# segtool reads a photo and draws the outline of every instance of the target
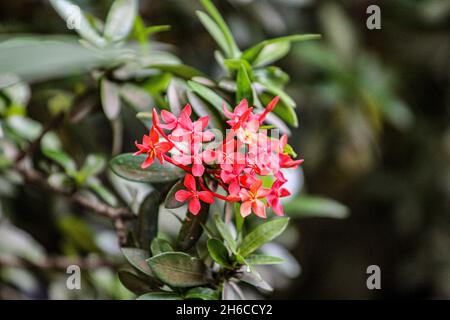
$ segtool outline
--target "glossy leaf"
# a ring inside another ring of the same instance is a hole
[[[184,202],[180,202],[175,199],[175,195],[177,191],[184,189],[185,189],[183,182],[183,180],[179,181],[173,185],[167,194],[164,204],[165,208],[169,209],[173,209],[178,208],[184,205],[186,204]]]
[[[210,288],[204,287],[195,287],[197,288],[193,288],[186,292],[184,296],[185,299],[191,299],[210,300],[218,300],[219,296],[218,292]]]
[[[115,174],[127,180],[138,182],[155,182],[153,183],[173,181],[184,176],[184,171],[168,163],[161,165],[157,160],[149,167],[145,170],[141,168],[141,164],[145,161],[146,155],[133,156],[130,152],[129,154],[122,154],[113,158],[110,162],[110,167]]]
[[[136,248],[122,248],[121,250],[123,254],[129,263],[135,268],[146,275],[153,276],[151,270],[148,265],[146,261],[149,257],[148,251]]]
[[[137,298],[137,300],[182,300],[182,297],[176,294],[177,293],[163,292],[150,292],[152,293],[147,293],[142,295]]]
[[[222,31],[213,19],[205,13],[201,11],[197,11],[197,14],[200,21],[210,34],[224,53],[227,57],[232,55],[232,50],[228,43],[226,38]]]
[[[248,264],[254,265],[279,264],[284,262],[284,260],[280,258],[266,255],[258,254],[253,254],[251,255],[250,255],[245,259]]]
[[[134,293],[138,295],[141,295],[154,289],[154,286],[151,286],[148,281],[145,280],[141,278],[137,275],[129,270],[123,269],[118,271],[118,276],[121,283],[129,290]]]
[[[150,267],[156,277],[163,282],[172,287],[190,287],[202,285],[207,283],[207,271],[205,266],[202,261],[196,258],[192,257],[185,253],[177,252],[166,252],[155,256],[147,260]]]
[[[160,195],[159,191],[155,190],[147,195],[143,201],[139,209],[138,217],[139,223],[138,237],[140,245],[144,250],[148,250],[154,238],[156,237],[158,229],[158,219],[159,207]]]
[[[251,107],[253,104],[253,94],[251,81],[248,73],[247,70],[243,64],[241,64],[239,70],[237,74],[236,82],[237,86],[236,99],[236,103],[238,103],[243,99],[245,98],[248,102]]]
[[[172,247],[168,241],[163,239],[157,238],[156,238],[152,241],[151,246],[151,251],[153,256],[155,256],[161,253],[168,252],[172,252],[174,251]]]
[[[196,82],[190,81],[188,81],[188,86],[197,94],[208,102],[216,109],[222,114],[222,106],[224,105],[229,109],[231,109],[231,107],[227,101],[211,89],[207,87]]]
[[[245,258],[256,250],[264,244],[271,241],[278,236],[284,231],[288,224],[289,220],[288,218],[275,218],[256,227],[256,228],[243,238],[243,240],[239,249],[239,253]]]
[[[223,267],[227,268],[231,268],[230,261],[229,263],[228,251],[222,242],[219,240],[212,238],[213,239],[208,239],[207,243],[207,247],[209,254],[213,260]]]

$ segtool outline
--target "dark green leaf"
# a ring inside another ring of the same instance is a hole
[[[197,288],[193,288],[188,291],[187,292],[184,297],[186,299],[192,299],[211,300],[218,300],[219,296],[218,292],[210,288],[204,287],[195,287]]]
[[[204,76],[204,74],[200,71],[192,67],[182,64],[152,64],[147,67],[154,69],[158,69],[162,71],[170,73],[181,78],[188,79],[190,79],[197,76]]]
[[[147,293],[138,297],[137,300],[182,300],[182,297],[176,294],[177,293],[163,292],[150,292],[152,293]]]
[[[177,201],[175,197],[176,192],[180,190],[185,189],[183,182],[183,180],[179,181],[173,185],[167,194],[164,204],[165,208],[169,209],[173,209],[178,208],[184,205],[185,203]]]
[[[296,218],[318,217],[329,218],[333,218],[342,219],[348,217],[349,211],[347,207],[336,201],[331,199],[317,196],[302,195],[290,201],[283,205],[285,213],[290,216]]]
[[[153,275],[146,261],[149,257],[148,251],[136,248],[122,248],[121,250],[123,254],[129,263],[135,268],[141,272],[149,276],[153,276]]]
[[[138,216],[139,224],[138,237],[140,245],[142,249],[147,250],[150,248],[150,245],[157,234],[158,226],[158,217],[159,207],[160,195],[159,191],[155,190],[147,195],[143,201],[140,207]]]
[[[223,267],[227,268],[231,268],[230,261],[229,263],[228,251],[224,245],[220,240],[214,239],[209,239],[207,242],[207,246],[209,254],[213,260]]]
[[[156,238],[152,241],[151,246],[151,251],[153,256],[155,256],[161,253],[168,252],[172,252],[174,251],[172,247],[168,241],[163,239]]]
[[[147,157],[144,155],[134,156],[130,153],[117,156],[110,161],[110,167],[114,173],[123,178],[131,181],[160,183],[172,181],[180,178],[184,175],[184,171],[168,163],[161,165],[157,159],[150,167],[149,167],[144,170],[141,165]]]
[[[133,27],[137,12],[137,0],[115,0],[110,10],[106,19],[104,34],[105,38],[112,41],[117,41],[124,40],[129,34]]]
[[[277,218],[270,221],[264,223],[258,226],[252,231],[247,235],[244,238],[239,249],[239,253],[245,258],[256,250],[264,244],[271,241],[283,232],[287,226],[290,218]]]
[[[187,254],[179,252],[166,252],[155,256],[147,260],[150,267],[154,274],[158,279],[172,287],[190,287],[202,285],[207,283],[207,271],[205,266],[202,261]]]
[[[189,212],[188,212],[178,235],[177,242],[177,247],[183,251],[187,251],[195,245],[203,233],[203,229],[202,224],[204,224],[208,218],[210,206],[207,204],[202,203],[202,206],[199,213],[197,215],[193,215]]]
[[[197,11],[197,14],[201,22],[218,45],[222,50],[227,57],[233,56],[232,55],[232,50],[228,43],[226,38],[222,31],[219,27],[210,16],[209,16],[205,13],[201,11]]]
[[[150,285],[145,279],[141,278],[137,275],[129,270],[125,270],[123,269],[118,271],[118,276],[121,283],[129,290],[134,293],[138,295],[141,295],[154,289],[155,287]]]
[[[247,72],[247,70],[243,64],[242,63],[237,74],[236,83],[237,87],[236,98],[237,99],[236,103],[238,103],[243,99],[245,98],[248,102],[251,107],[253,104],[253,94],[251,81]]]

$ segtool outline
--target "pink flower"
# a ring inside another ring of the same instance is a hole
[[[284,215],[283,207],[282,206],[280,200],[281,197],[286,197],[290,195],[290,192],[286,189],[280,187],[286,182],[281,180],[277,180],[273,184],[269,194],[267,195],[267,199],[268,203],[272,208],[275,214],[282,216]]]
[[[136,146],[139,150],[132,155],[136,156],[144,153],[148,155],[145,161],[142,163],[141,168],[145,169],[146,168],[153,164],[155,157],[159,160],[161,164],[164,163],[164,159],[163,155],[173,148],[173,144],[170,142],[159,142],[159,136],[154,127],[151,128],[149,136],[145,135],[144,134],[142,144],[139,144],[136,140],[135,143]]]
[[[164,120],[165,124],[159,123],[159,127],[164,129],[171,130],[175,129],[178,125],[179,123],[179,119],[185,117],[178,117],[171,113],[171,112],[165,110],[161,110],[161,118]],[[186,104],[180,114],[185,114],[185,116],[190,117],[192,112],[190,104]]]
[[[209,120],[209,116],[205,116],[198,119],[197,121],[193,122],[192,121],[187,113],[182,112],[178,120],[178,125],[176,129],[172,132],[171,136],[174,140],[179,141],[185,141],[197,143],[200,142],[207,142],[213,140],[214,136],[212,132],[208,131],[204,131],[208,124]]]
[[[223,110],[226,117],[230,119],[226,122],[234,129],[236,129],[242,125],[247,119],[251,113],[251,112],[253,108],[249,108],[248,103],[246,99],[242,99],[242,100],[239,105],[235,108],[233,112],[230,112],[224,104],[223,109]]]
[[[249,189],[240,189],[240,196],[242,203],[240,208],[240,212],[243,217],[247,216],[253,211],[257,216],[262,218],[266,218],[266,212],[264,203],[260,199],[265,198],[269,194],[270,190],[266,188],[262,188],[262,180],[257,180],[251,185]]]
[[[195,178],[191,174],[186,174],[184,181],[184,186],[189,190],[180,190],[175,193],[175,199],[180,202],[184,202],[190,199],[188,206],[189,210],[193,215],[197,215],[201,208],[200,200],[206,203],[210,204],[214,202],[214,197],[212,192],[208,191],[197,191]]]

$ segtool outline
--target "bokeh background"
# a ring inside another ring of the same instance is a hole
[[[348,207],[350,214],[346,219],[312,218],[295,220],[282,241],[301,266],[301,274],[282,280],[273,294],[264,294],[267,298],[314,299],[450,298],[450,3],[445,0],[370,0],[324,1],[302,0],[222,0],[216,2],[233,32],[240,47],[247,47],[263,39],[296,33],[322,33],[323,40],[293,45],[292,51],[277,64],[291,76],[287,91],[297,101],[300,126],[292,132],[291,144],[305,160],[303,190],[311,194],[329,197]],[[4,177],[0,180],[1,216],[14,226],[0,228],[0,252],[13,243],[22,250],[38,251],[42,248],[54,255],[73,253],[84,254],[114,250],[115,241],[106,224],[95,219],[87,226],[83,225],[76,212],[63,212],[51,195],[39,193],[25,186],[11,186]],[[172,49],[184,62],[212,75],[219,73],[214,57],[215,44],[197,19],[194,11],[200,7],[195,0],[140,1],[140,14],[147,24],[169,24],[173,29],[157,36],[158,41],[173,45]],[[106,298],[131,298],[129,294],[121,288],[109,266],[94,268],[84,289],[77,293],[66,293],[64,287],[65,271],[46,271],[30,268],[13,268],[0,265],[0,298]],[[1,0],[0,5],[0,35],[11,37],[15,34],[54,34],[71,33],[46,0]],[[93,117],[72,129],[72,138],[81,143],[80,155],[88,150],[106,150],[105,146],[92,144],[93,137],[108,140],[109,134],[108,123]],[[66,78],[31,84],[30,116],[42,120],[39,108],[48,104],[49,90],[66,90],[69,85]],[[366,286],[366,267],[374,264],[381,267],[381,290],[368,290]],[[101,18],[105,17],[111,2],[81,0],[76,3]],[[366,7],[376,3],[381,9],[381,30],[368,30]],[[133,141],[140,131],[130,129],[124,140]]]

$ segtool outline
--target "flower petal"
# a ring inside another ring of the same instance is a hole
[[[265,206],[263,202],[259,200],[254,200],[252,204],[252,208],[254,212],[258,217],[262,218],[266,218],[266,211]]]
[[[180,202],[184,202],[192,196],[192,192],[185,190],[180,190],[175,193],[175,199]]]
[[[188,206],[189,210],[193,215],[197,215],[201,208],[201,205],[199,199],[195,197],[192,197],[190,201]]]
[[[184,181],[184,184],[187,189],[192,191],[196,191],[196,181],[194,177],[190,174],[186,174]]]
[[[246,217],[249,215],[250,215],[251,211],[252,202],[250,201],[246,201],[242,203],[240,207],[240,212],[241,216]]]
[[[206,203],[210,204],[214,202],[214,197],[212,193],[208,191],[202,191],[198,192],[199,199]]]

